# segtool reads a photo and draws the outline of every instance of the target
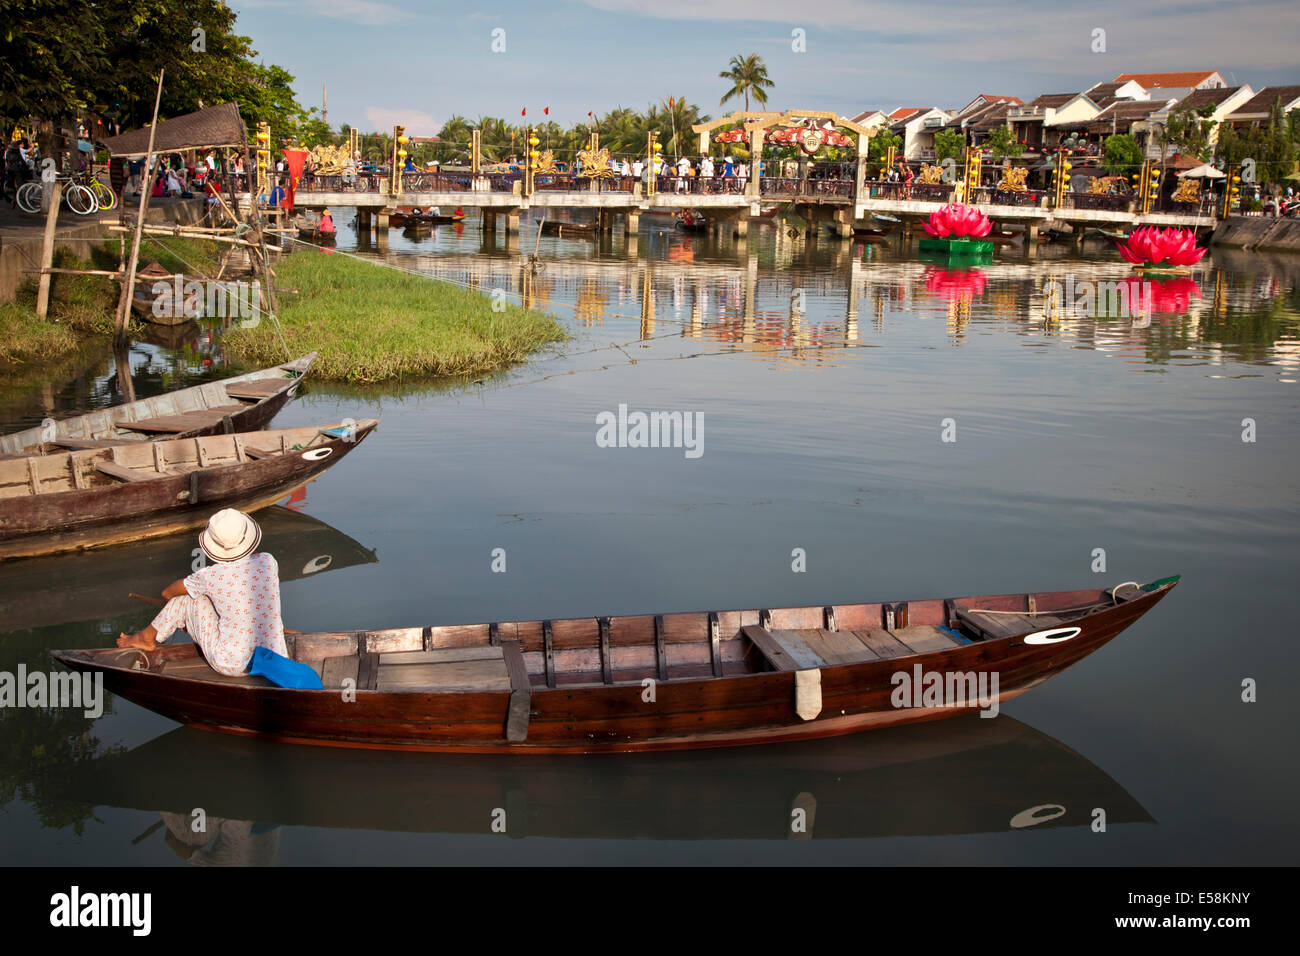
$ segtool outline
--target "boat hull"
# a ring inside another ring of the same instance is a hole
[[[337,689],[313,691],[165,676],[168,660],[184,660],[186,648],[162,648],[149,654],[150,670],[131,668],[142,652],[98,651],[55,652],[55,657],[76,670],[102,672],[107,689],[173,720],[203,729],[296,743],[372,749],[483,753],[562,754],[692,749],[807,740],[970,713],[971,705],[898,706],[895,697],[900,674],[997,674],[996,701],[1009,701],[1088,656],[1142,616],[1175,585],[1167,582],[1148,593],[1074,620],[1070,639],[1035,644],[1020,634],[887,659],[820,666],[818,670],[819,706],[812,717],[801,698],[802,670],[761,670],[648,681],[624,673],[599,686],[544,683],[535,660],[527,689],[441,692],[368,690],[362,675],[350,701]],[[372,651],[414,650],[429,644],[471,647],[480,626],[463,627],[363,633],[364,646]],[[714,660],[743,660],[752,649],[743,646],[763,611],[731,611],[716,614],[720,637]],[[815,626],[825,608],[786,608],[769,612],[778,627]],[[833,609],[842,627],[863,626],[886,605],[841,605]],[[496,632],[502,642],[517,639],[531,658],[534,622],[498,625]],[[913,622],[945,620],[951,601],[909,602]],[[311,659],[342,635],[302,635],[295,638],[298,659]],[[1036,596],[1040,607],[1066,607],[1069,600],[1099,592],[1058,592]],[[638,619],[610,620],[602,634],[631,634]],[[1026,595],[955,600],[1012,607]],[[579,633],[575,622],[548,622],[554,637]],[[553,654],[586,654],[587,647],[554,648],[547,641],[547,676]],[[678,636],[695,627],[692,615],[671,615]],[[527,728],[524,740],[509,730],[522,719]],[[678,646],[677,660],[689,660],[688,649]]]
[[[212,513],[227,507],[249,512],[270,506],[314,479],[343,458],[374,429],[373,421],[357,427],[355,439],[335,438],[315,446],[310,452],[291,452],[259,460],[197,468],[186,473],[75,490],[45,492],[26,496],[0,498],[0,560],[76,551],[168,535],[204,526]],[[223,436],[232,440],[247,438],[256,441],[276,432]],[[159,448],[187,444],[189,440],[158,443]]]

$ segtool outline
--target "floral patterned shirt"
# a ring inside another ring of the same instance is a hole
[[[257,553],[233,562],[213,562],[183,579],[186,589],[191,596],[209,598],[219,617],[219,642],[232,649],[246,650],[249,658],[256,647],[261,646],[283,656],[288,656],[281,616],[278,565],[270,553]]]

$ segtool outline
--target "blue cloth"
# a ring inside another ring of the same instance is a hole
[[[298,689],[324,689],[321,679],[311,667],[280,655],[264,647],[255,648],[249,669],[250,674],[262,676],[277,686]]]

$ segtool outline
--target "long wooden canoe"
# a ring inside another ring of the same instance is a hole
[[[51,430],[38,426],[0,437],[0,457],[30,455],[98,445],[165,438],[186,438],[212,434],[252,431],[265,427],[296,391],[316,358],[315,351],[285,364],[93,412],[56,422]]]
[[[251,511],[271,505],[305,484],[342,458],[374,429],[378,422],[370,418],[350,426],[335,425],[112,445],[107,447],[0,461],[0,560],[84,549],[166,535],[204,525],[213,512],[227,507]]]
[[[901,602],[427,627],[297,635],[290,653],[320,671],[325,690],[275,688],[258,676],[224,677],[211,670],[192,645],[163,646],[151,652],[112,649],[52,651],[54,657],[75,670],[101,673],[108,690],[176,721],[205,729],[303,743],[367,748],[496,753],[563,753],[687,749],[816,738],[950,716],[1011,699],[1090,654],[1139,618],[1176,585],[1176,577],[1143,586]],[[936,699],[927,693],[936,678],[944,694]]]

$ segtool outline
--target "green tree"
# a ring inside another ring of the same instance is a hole
[[[719,73],[720,78],[730,81],[732,85],[719,101],[719,105],[723,105],[734,96],[743,96],[745,101],[745,111],[749,111],[751,94],[758,104],[767,104],[767,91],[774,86],[768,74],[767,69],[761,57],[756,54],[745,56],[737,55],[732,58],[728,69]]]
[[[1104,167],[1113,175],[1134,175],[1141,166],[1145,158],[1142,150],[1131,134],[1115,134],[1106,138],[1103,149],[1104,155]]]
[[[868,162],[877,166],[877,176],[883,171],[888,150],[892,148],[896,150],[901,150],[903,143],[903,138],[886,128],[882,128],[869,140],[868,149]]]
[[[934,137],[934,144],[935,160],[937,164],[942,164],[945,158],[960,160],[965,146],[965,137],[957,130],[944,129],[937,132]]]
[[[990,150],[992,160],[999,163],[1008,158],[1014,158],[1022,155],[1022,147],[1013,137],[1010,129],[1004,125],[994,128],[984,142],[984,146]]]
[[[1162,128],[1156,130],[1156,139],[1161,148],[1162,165],[1167,148],[1172,147],[1181,154],[1192,155],[1204,163],[1210,159],[1214,150],[1213,135],[1216,124],[1212,117],[1215,109],[1215,105],[1208,105],[1198,110],[1187,108],[1173,111]]]

